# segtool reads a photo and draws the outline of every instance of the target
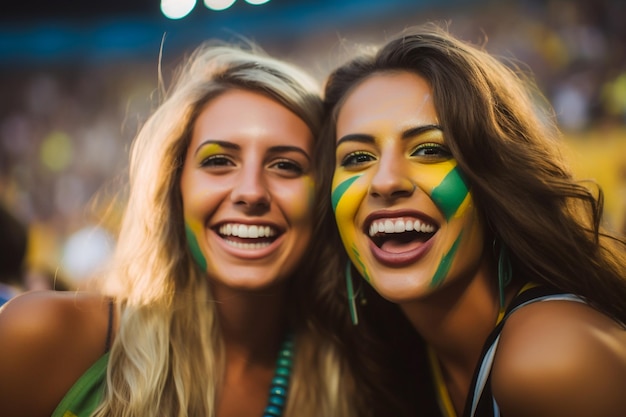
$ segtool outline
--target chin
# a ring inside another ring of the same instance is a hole
[[[234,290],[249,291],[260,291],[274,288],[282,286],[287,281],[287,277],[281,274],[280,276],[272,275],[270,279],[262,278],[270,276],[269,274],[265,274],[260,272],[237,275],[234,274],[228,277],[228,279],[220,281],[222,286],[229,287]]]
[[[387,300],[393,303],[400,304],[418,300],[428,296],[432,291],[429,285],[429,282],[411,282],[406,280],[406,272],[400,277],[386,277],[384,283],[379,280],[377,284],[373,284],[373,287],[377,293]]]

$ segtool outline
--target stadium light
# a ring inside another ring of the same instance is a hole
[[[225,10],[232,6],[235,2],[237,0],[204,0],[204,5],[208,8],[215,11],[220,11]]]
[[[192,11],[196,4],[196,0],[161,0],[161,10],[164,16],[168,18],[173,20],[180,19],[188,15]]]

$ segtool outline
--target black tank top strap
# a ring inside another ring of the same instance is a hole
[[[483,347],[480,360],[472,381],[468,397],[466,402],[463,416],[466,417],[500,417],[499,408],[492,394],[491,387],[491,368],[497,347],[501,331],[508,317],[516,310],[530,303],[551,300],[565,300],[579,302],[586,302],[582,298],[574,295],[543,286],[535,286],[523,291],[516,296],[508,308],[504,317],[491,333]]]
[[[108,322],[106,338],[105,343],[105,349],[104,354],[108,353],[111,347],[111,343],[113,327],[114,311],[114,303],[113,299],[109,299],[108,312]]]
[[[541,285],[535,285],[527,289],[523,289],[512,301],[508,307],[506,313],[507,318],[509,314],[520,306],[532,300],[540,299],[546,296],[551,296],[564,293],[562,292],[564,291],[553,288]]]

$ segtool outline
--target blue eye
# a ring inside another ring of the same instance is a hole
[[[432,142],[434,143],[423,143],[417,146],[410,156],[421,157],[436,160],[447,160],[452,158],[452,154],[447,147],[441,144]]]
[[[354,152],[347,155],[342,159],[340,164],[342,167],[346,167],[355,166],[367,163],[376,159],[372,154],[361,151],[357,151],[359,152]]]

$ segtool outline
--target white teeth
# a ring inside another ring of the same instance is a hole
[[[233,236],[243,238],[255,238],[272,237],[278,232],[269,226],[257,225],[233,224],[223,224],[225,225],[220,226],[219,231],[220,234],[226,236]]]
[[[384,233],[388,234],[395,233],[402,233],[406,231],[412,231],[414,230],[418,232],[431,233],[435,231],[435,226],[431,224],[423,223],[419,220],[406,220],[400,219],[393,221],[389,219],[379,221],[375,221],[370,225],[369,232],[370,237],[372,237],[378,233]]]
[[[270,245],[270,243],[269,242],[259,243],[243,243],[230,240],[225,240],[225,242],[229,245],[239,249],[250,250],[254,250],[263,248]]]
[[[259,227],[255,225],[248,227],[248,237],[253,238],[255,238],[259,237]]]

